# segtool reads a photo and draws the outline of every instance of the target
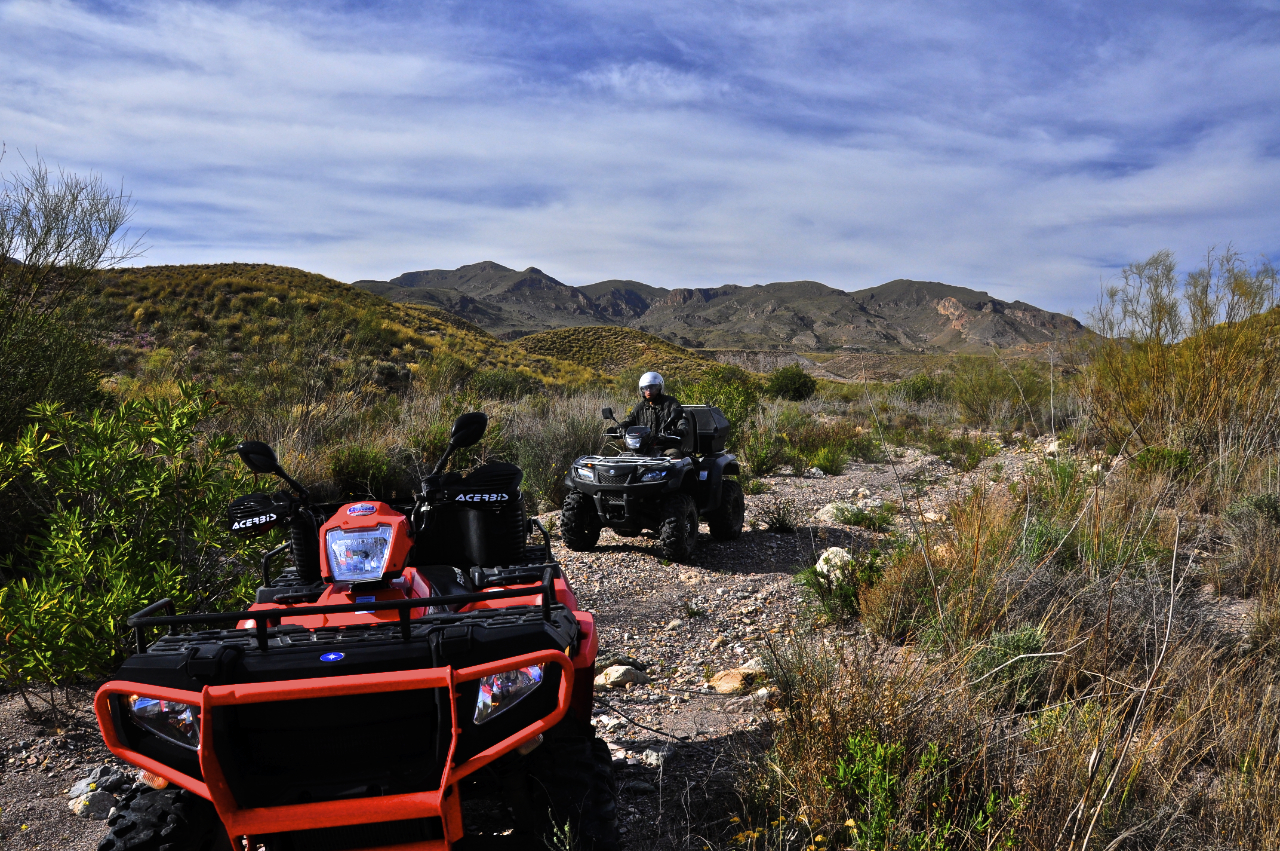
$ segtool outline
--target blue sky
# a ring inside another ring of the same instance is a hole
[[[520,269],[533,264],[571,285],[622,277],[668,287],[810,279],[853,290],[901,277],[944,281],[1083,315],[1122,265],[1170,247],[1189,270],[1210,246],[1232,244],[1247,257],[1276,256],[1280,167],[1280,0],[1247,3],[807,2],[593,2],[319,3],[43,2],[0,0],[0,136],[9,152],[0,169],[19,167],[18,153],[121,182],[137,201],[136,228],[147,231],[147,263],[254,261],[297,266],[347,281],[489,260]]]

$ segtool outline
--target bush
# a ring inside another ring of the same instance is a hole
[[[345,499],[350,497],[389,500],[397,498],[407,498],[416,488],[402,467],[392,461],[381,447],[364,445],[344,445],[331,450],[328,457],[328,464],[330,477],[339,497]]]
[[[813,396],[817,389],[817,380],[796,364],[791,364],[780,368],[771,373],[765,385],[765,393],[773,397],[793,401],[803,401]]]
[[[1040,653],[1045,649],[1046,635],[1042,628],[1028,625],[1013,631],[994,633],[976,649],[968,664],[969,672],[977,688],[1000,704],[1021,711],[1040,702],[1047,684],[1043,680],[1048,667],[1043,657],[1017,659],[1021,656]]]
[[[827,475],[837,475],[842,474],[847,463],[847,456],[843,450],[836,446],[823,446],[808,459],[809,465],[818,469]]]
[[[847,553],[843,558],[830,558],[826,556],[816,565],[797,574],[797,582],[811,592],[824,616],[831,621],[846,621],[857,617],[861,612],[861,599],[863,594],[877,583],[883,571],[883,564],[879,550],[873,550],[867,553]]]
[[[836,522],[846,525],[864,528],[874,532],[888,531],[892,526],[895,513],[895,507],[888,504],[883,505],[871,511],[847,504],[843,504],[836,507],[834,514]]]
[[[708,368],[697,382],[687,386],[680,391],[684,404],[709,404],[720,408],[730,423],[731,431],[727,446],[733,452],[745,438],[745,429],[760,407],[761,391],[759,383],[752,375],[741,368],[729,365],[716,365]]]
[[[497,400],[517,400],[527,396],[543,392],[545,388],[541,381],[530,375],[509,369],[493,369],[476,372],[468,381],[468,389],[479,398]]]
[[[1028,421],[1036,428],[1044,428],[1048,420],[1048,406],[1051,388],[1046,365],[1031,360],[1004,361],[997,357],[986,358],[970,356],[955,358],[949,383],[951,395],[969,424],[997,428]]]
[[[785,498],[775,498],[767,505],[762,513],[764,521],[769,531],[779,533],[796,533],[802,519],[800,510],[793,499]]]
[[[1160,474],[1175,478],[1184,478],[1193,471],[1193,459],[1190,450],[1175,450],[1164,447],[1149,446],[1142,449],[1129,462],[1136,471],[1147,474]]]
[[[900,381],[893,385],[894,389],[907,401],[918,404],[928,401],[944,401],[950,399],[950,386],[945,376],[934,376],[927,373],[921,372]]]
[[[0,445],[0,488],[17,491],[40,516],[39,531],[0,564],[6,583],[0,590],[0,635],[4,635],[0,676],[19,689],[29,682],[68,683],[80,677],[96,678],[110,671],[130,649],[124,617],[163,597],[173,598],[180,612],[249,604],[256,575],[249,551],[258,547],[231,536],[224,521],[228,503],[251,483],[237,461],[226,458],[235,438],[200,438],[198,428],[214,409],[213,400],[184,384],[180,400],[126,402],[116,412],[79,417],[46,403],[38,407],[36,419],[13,444]]]

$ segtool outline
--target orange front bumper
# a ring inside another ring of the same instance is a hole
[[[396,851],[423,851],[448,848],[463,836],[460,800],[455,784],[470,774],[556,725],[568,710],[573,691],[574,669],[572,660],[560,651],[546,650],[461,669],[441,668],[277,682],[205,687],[200,693],[121,681],[108,682],[96,693],[95,710],[106,744],[114,754],[212,802],[230,835],[252,837],[275,833],[428,817],[441,818],[445,840],[396,845]],[[453,738],[441,783],[435,791],[385,796],[352,800],[332,801],[267,808],[239,809],[212,749],[202,737],[199,758],[203,782],[129,749],[118,735],[110,710],[110,695],[137,695],[201,706],[201,728],[209,735],[209,707],[417,689],[448,688],[451,696]],[[453,764],[459,731],[456,684],[535,664],[557,664],[562,670],[555,711],[460,764]]]

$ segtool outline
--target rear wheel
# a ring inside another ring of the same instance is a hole
[[[685,494],[675,494],[667,498],[662,507],[662,519],[658,530],[661,550],[665,558],[675,561],[685,561],[694,550],[698,528],[698,516],[696,504],[692,497]]]
[[[545,741],[524,758],[524,782],[514,800],[508,802],[522,832],[534,839],[536,846],[574,851],[614,851],[618,848],[616,787],[608,745],[595,736],[594,727],[568,717],[545,734]]]
[[[597,545],[602,527],[599,517],[596,511],[594,501],[580,491],[570,491],[565,497],[561,511],[561,535],[567,547],[575,551],[589,551]]]
[[[123,797],[108,821],[109,833],[100,842],[98,851],[231,851],[232,846],[212,803],[188,791],[173,787],[157,790],[138,783]]]
[[[717,540],[724,541],[737,539],[741,536],[745,515],[745,498],[739,482],[726,480],[722,484],[720,505],[706,516],[711,536]]]

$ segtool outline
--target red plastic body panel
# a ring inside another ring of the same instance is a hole
[[[206,687],[199,693],[126,682],[107,682],[95,695],[95,711],[107,746],[114,754],[212,802],[230,835],[251,837],[280,832],[436,816],[442,818],[445,840],[393,846],[398,851],[448,849],[464,835],[457,782],[557,724],[569,709],[575,682],[575,666],[563,652],[547,650],[462,669],[442,668],[278,682]],[[210,707],[342,695],[407,690],[421,688],[448,688],[451,695],[453,738],[444,775],[437,791],[359,799],[359,806],[348,800],[242,810],[237,805],[212,749],[203,738],[198,752],[204,783],[129,749],[116,732],[110,709],[110,695],[140,695],[201,706],[202,731],[208,736]],[[563,669],[555,711],[460,764],[452,763],[460,730],[457,717],[457,684],[533,664],[556,664]]]

